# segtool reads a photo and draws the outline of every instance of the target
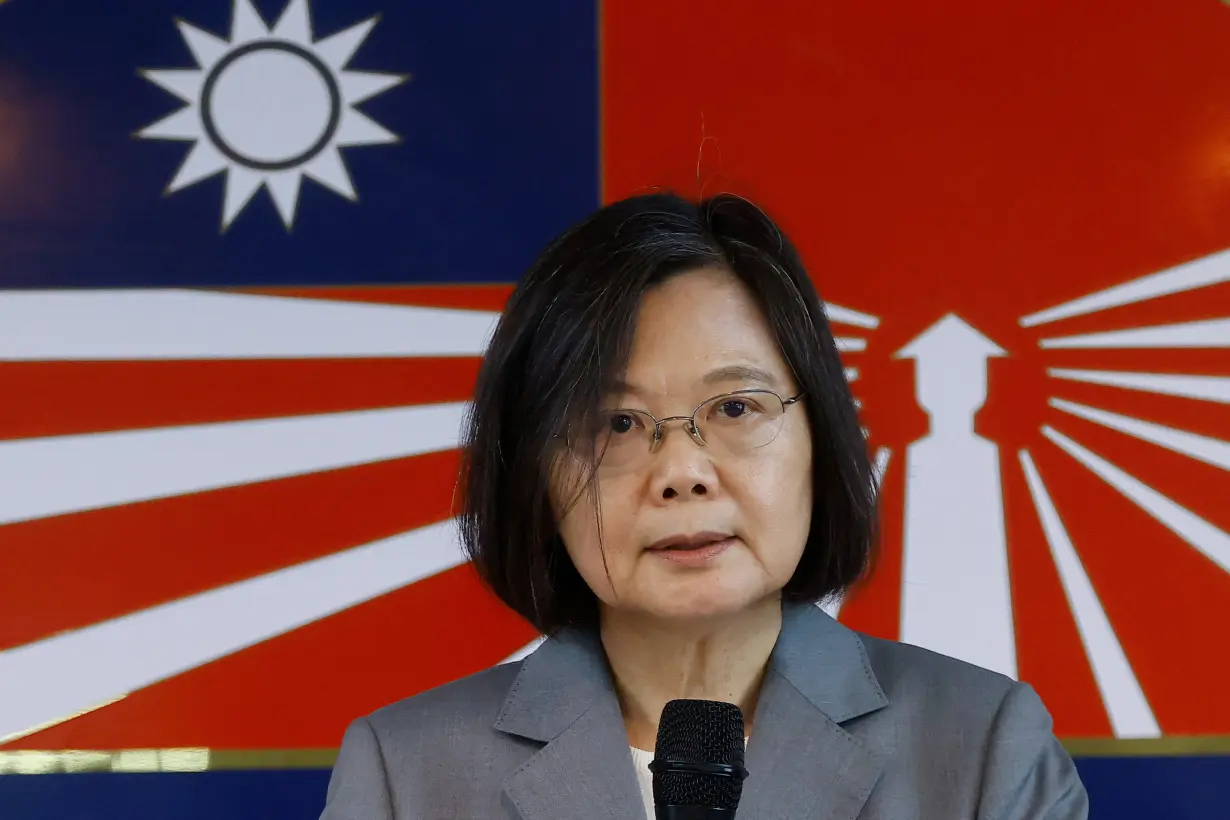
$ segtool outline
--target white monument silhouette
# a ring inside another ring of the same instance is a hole
[[[906,454],[905,528],[901,612],[901,639],[1014,677],[1017,669],[998,446],[974,433],[974,416],[987,398],[987,358],[1006,355],[1004,351],[955,314],[947,314],[895,355],[916,360],[916,400],[930,418],[930,433],[909,447]]]

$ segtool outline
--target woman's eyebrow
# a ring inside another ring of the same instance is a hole
[[[777,387],[778,380],[772,373],[762,368],[748,364],[738,364],[719,367],[708,372],[702,376],[701,383],[708,385],[733,382],[753,382],[772,387]],[[611,380],[608,390],[611,395],[623,395],[640,396],[638,387],[621,378]]]
[[[748,381],[760,383],[769,386],[777,386],[777,380],[771,373],[754,365],[740,364],[720,367],[706,373],[702,380],[706,384],[711,384],[736,381],[744,382]]]

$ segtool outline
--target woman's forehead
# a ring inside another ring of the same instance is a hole
[[[791,382],[791,373],[770,326],[751,291],[736,276],[723,268],[699,268],[674,276],[649,290],[642,298],[634,328],[631,347],[621,375],[605,381],[604,393],[646,397],[681,395],[700,398],[743,387],[762,387],[778,391]]]
[[[725,269],[702,268],[676,275],[648,290],[641,298],[637,313],[635,333],[638,341],[654,343],[664,338],[677,340],[724,338],[741,339],[744,344],[754,341],[772,345],[771,332],[766,318],[755,296],[743,282]]]

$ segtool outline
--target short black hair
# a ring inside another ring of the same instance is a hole
[[[498,323],[481,366],[463,437],[460,526],[464,549],[483,580],[503,602],[546,635],[565,627],[596,626],[597,599],[574,567],[560,538],[547,489],[558,443],[572,425],[589,417],[626,365],[642,294],[673,275],[703,267],[722,267],[737,276],[755,296],[802,391],[813,440],[813,508],[811,528],[801,561],[782,593],[786,600],[815,602],[848,589],[869,567],[878,519],[877,491],[866,441],[821,300],[791,242],[766,212],[743,197],[725,194],[695,202],[666,192],[630,197],[602,207],[548,245],[517,284]]]

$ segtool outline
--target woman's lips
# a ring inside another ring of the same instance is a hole
[[[682,566],[701,566],[712,560],[735,544],[736,538],[732,536],[717,541],[691,546],[679,546],[651,549],[652,554],[665,560]]]

